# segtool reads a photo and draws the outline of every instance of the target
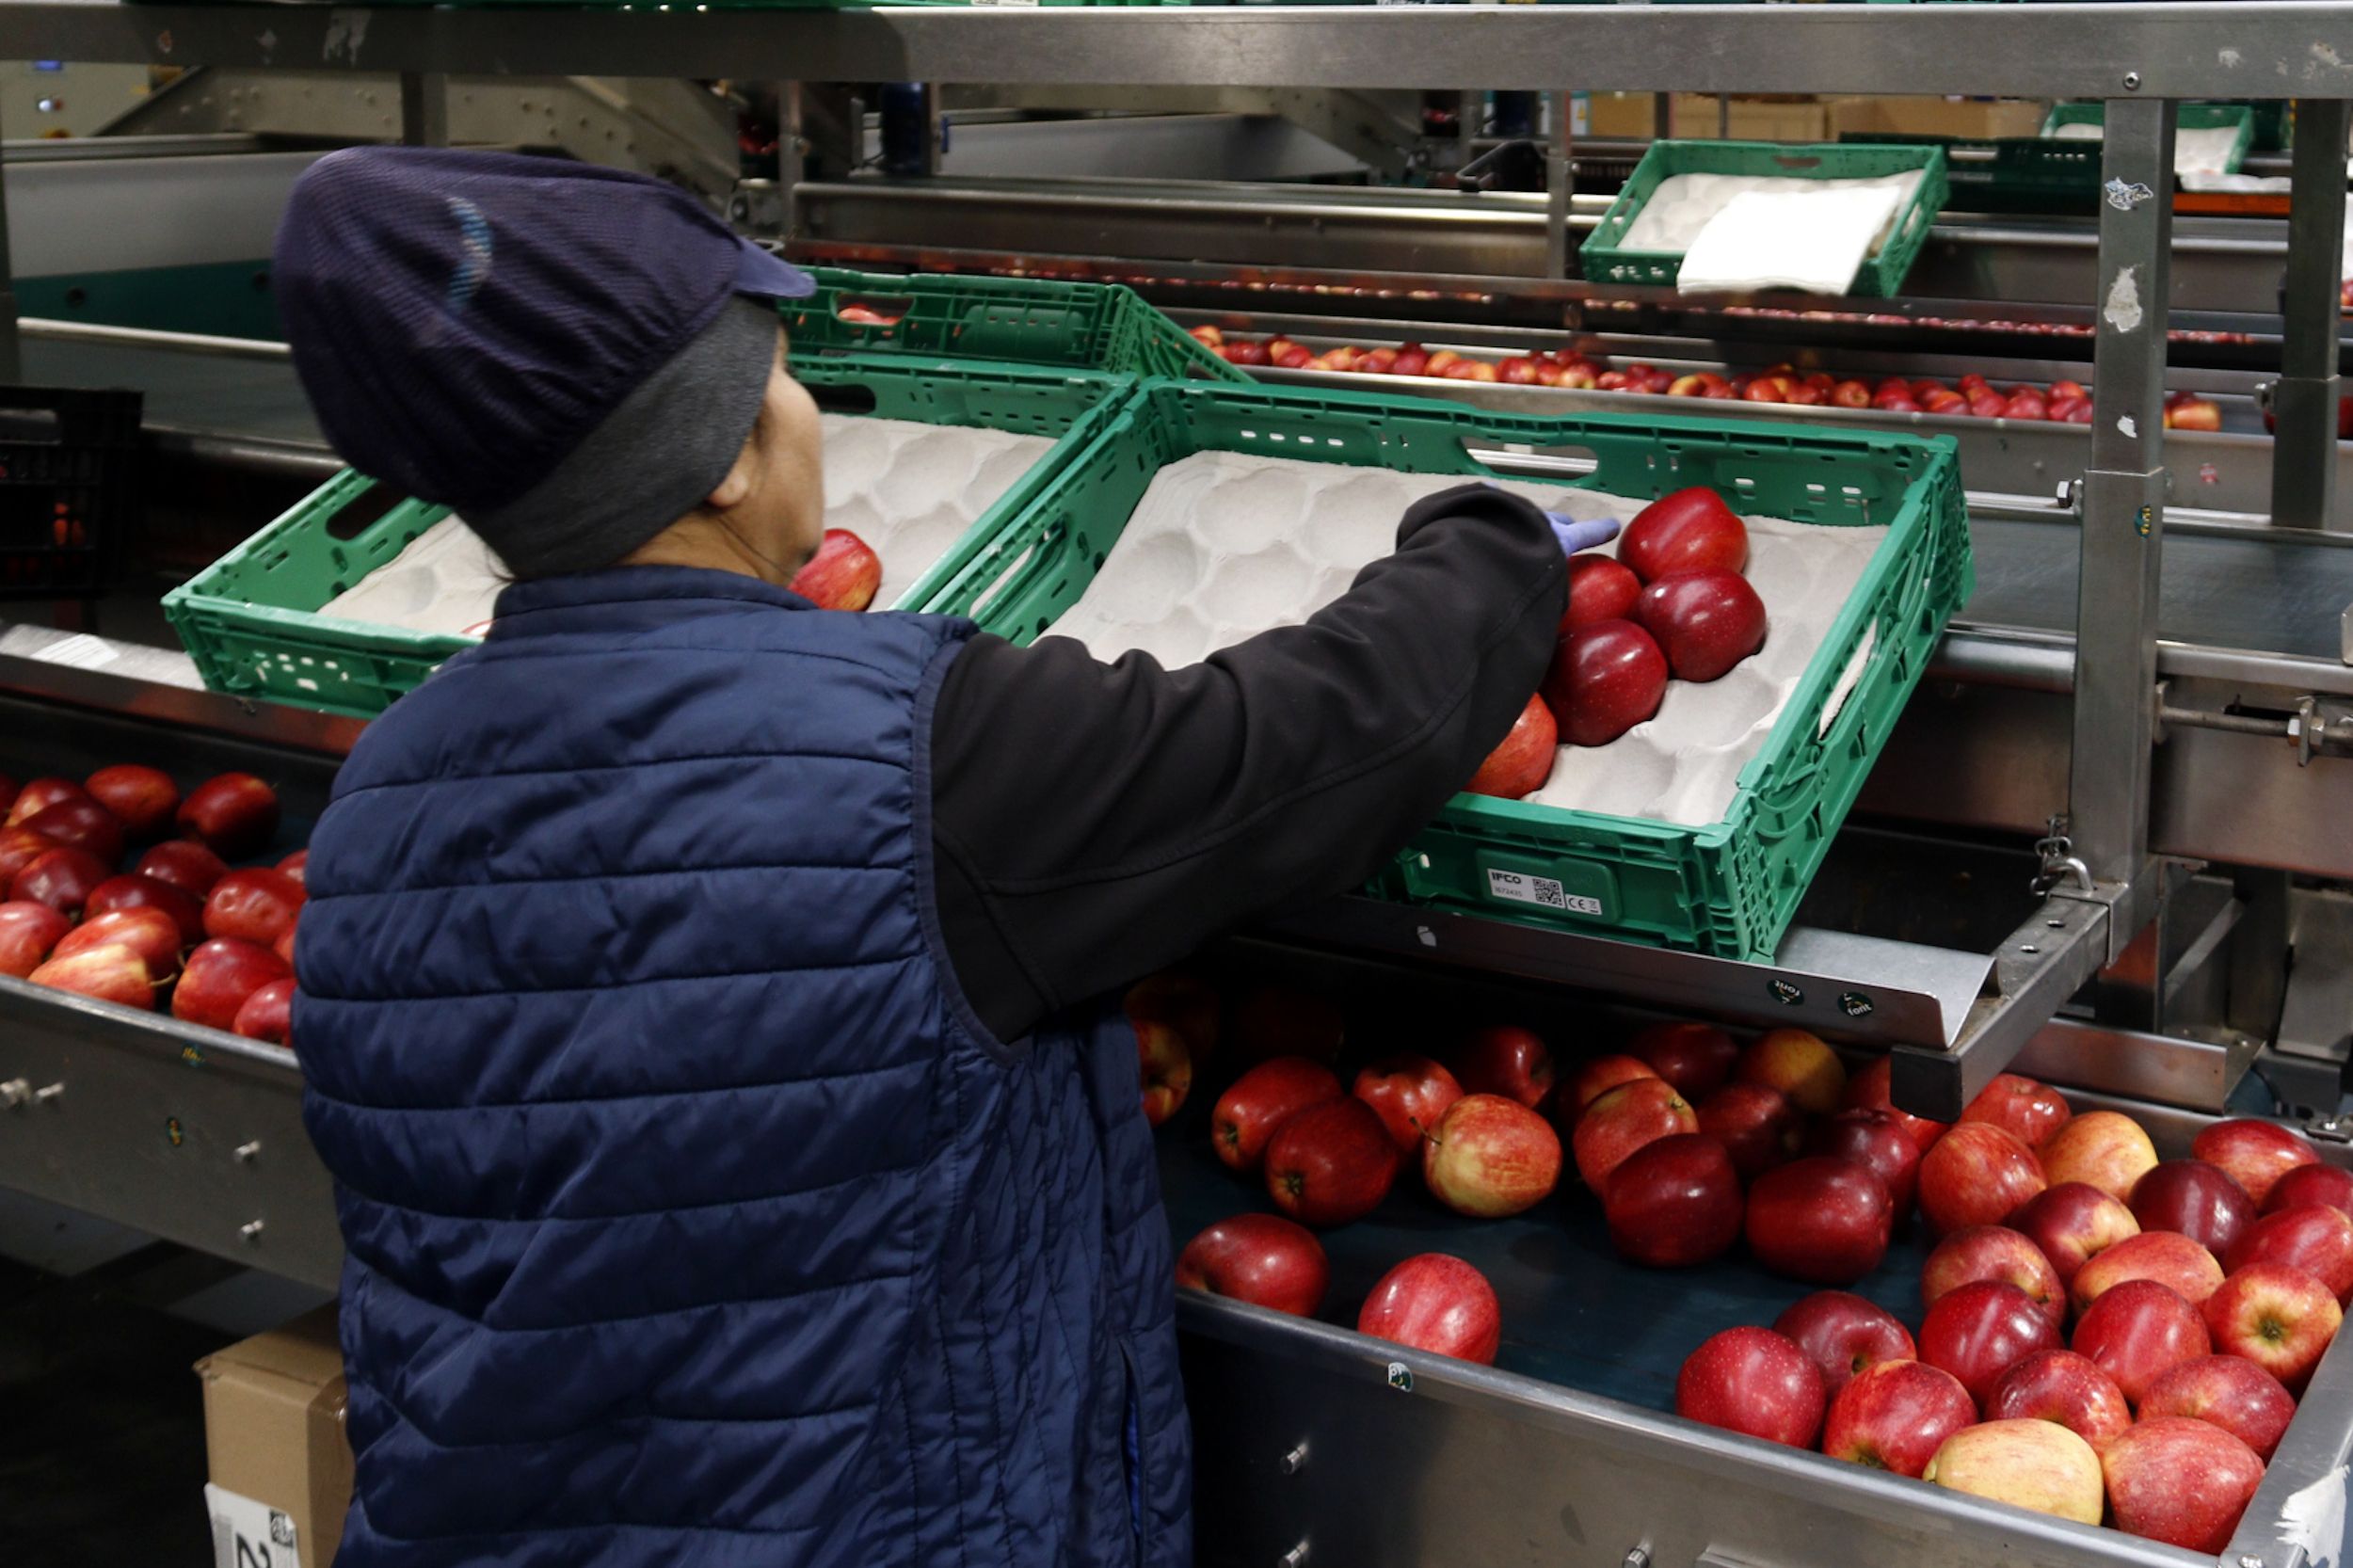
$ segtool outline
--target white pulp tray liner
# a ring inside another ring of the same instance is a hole
[[[2177,175],[2224,173],[2240,134],[2236,127],[2177,128],[2174,168]],[[2105,126],[2096,122],[2071,122],[2056,127],[2051,139],[2105,141]]]
[[[1813,180],[1791,177],[1701,173],[1673,174],[1664,178],[1631,223],[1619,246],[1626,249],[1679,254],[1687,251],[1700,233],[1736,196],[1748,193],[1785,194],[1840,188],[1893,188],[1898,192],[1894,216],[1903,214],[1924,177],[1925,169],[1911,169],[1889,175],[1850,179]],[[1893,216],[1872,242],[1871,254],[1883,245],[1895,227]]]
[[[885,570],[872,608],[888,608],[1055,444],[1046,436],[829,413],[821,415],[826,526],[852,529],[879,554]],[[395,558],[323,608],[326,615],[419,632],[478,636],[486,630],[506,574],[491,551],[454,515],[421,535]]]
[[[1191,456],[1160,470],[1088,589],[1050,630],[1082,642],[1098,660],[1144,649],[1168,667],[1182,667],[1266,629],[1300,623],[1341,594],[1364,565],[1392,551],[1398,520],[1415,500],[1465,483],[1460,476],[1406,473],[1214,451]],[[1746,575],[1766,604],[1771,629],[1760,652],[1713,683],[1671,682],[1657,715],[1605,747],[1561,746],[1548,784],[1529,799],[1558,807],[1700,827],[1720,821],[1732,806],[1739,772],[1759,753],[1821,641],[1887,533],[1886,527],[1812,526],[1772,518],[1748,517],[1752,553]],[[1576,517],[1629,520],[1648,503],[1587,489],[1505,480],[1499,488]],[[1839,683],[1840,699],[1860,675],[1868,640]]]

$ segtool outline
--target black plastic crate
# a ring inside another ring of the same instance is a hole
[[[111,584],[137,509],[143,394],[137,391],[0,386],[0,600],[67,598],[97,594]]]

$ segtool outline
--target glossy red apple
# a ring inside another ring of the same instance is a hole
[[[204,905],[204,929],[208,936],[239,937],[264,946],[272,944],[282,932],[291,927],[307,895],[303,885],[282,872],[271,869],[252,868],[230,872],[214,887]]]
[[[1675,679],[1699,682],[1713,681],[1759,650],[1768,634],[1768,616],[1761,598],[1738,572],[1716,568],[1676,572],[1649,584],[1641,593],[1633,618],[1656,640]]]
[[[2302,1135],[2275,1123],[2250,1118],[2236,1118],[2212,1124],[2199,1131],[2190,1146],[2193,1157],[2218,1166],[2234,1178],[2261,1209],[2277,1181],[2294,1168],[2318,1162],[2317,1152]]]
[[[1963,1110],[1961,1122],[1988,1122],[2012,1133],[2030,1147],[2037,1147],[2052,1133],[2073,1117],[2072,1110],[2056,1091],[2037,1080],[2019,1075],[2006,1073],[1997,1075]]]
[[[1173,1117],[1188,1098],[1194,1073],[1190,1048],[1182,1033],[1169,1020],[1135,1017],[1128,1017],[1138,1041],[1141,1107],[1148,1125],[1158,1128]],[[290,935],[296,922],[290,918],[280,931],[269,938],[274,950],[278,937]]]
[[[1782,1312],[1772,1327],[1805,1352],[1821,1371],[1827,1392],[1834,1398],[1853,1378],[1877,1364],[1913,1360],[1918,1352],[1910,1333],[1891,1312],[1858,1295],[1843,1290],[1820,1290],[1801,1298]]]
[[[92,916],[58,940],[51,955],[61,959],[105,945],[126,945],[140,955],[151,979],[159,984],[178,972],[182,943],[178,927],[169,916],[157,909],[134,908]]]
[[[178,888],[200,901],[229,870],[226,862],[205,846],[191,840],[178,840],[156,844],[143,855],[134,867],[134,874],[144,875]]]
[[[2165,1416],[2142,1421],[2110,1442],[2101,1457],[2116,1527],[2124,1532],[2186,1548],[2209,1558],[2222,1552],[2262,1480],[2265,1464],[2244,1442],[2217,1425],[2187,1417]]]
[[[1894,1210],[1885,1186],[1871,1170],[1851,1160],[1829,1157],[1810,1157],[1765,1173],[1751,1188],[1744,1229],[1752,1256],[1766,1269],[1812,1283],[1836,1285],[1851,1284],[1878,1267],[1889,1242]]]
[[[2353,1298],[2353,1219],[2333,1208],[2309,1208],[2278,1211],[2260,1218],[2237,1238],[2226,1255],[2227,1269],[2233,1273],[2258,1263],[2279,1263],[2301,1270],[2318,1279],[2341,1304]]]
[[[1955,1375],[1982,1407],[2004,1374],[2031,1353],[2061,1347],[2059,1327],[2045,1310],[2014,1285],[1982,1279],[1958,1287],[1928,1308],[1917,1337],[1921,1359]]]
[[[2131,1209],[2141,1229],[2183,1233],[2220,1257],[2257,1216],[2255,1205],[2236,1182],[2217,1167],[2199,1160],[2161,1161],[2137,1181],[2130,1197]]]
[[[1737,1082],[1728,1084],[1699,1104],[1696,1112],[1699,1132],[1722,1145],[1742,1181],[1754,1181],[1760,1175],[1799,1156],[1804,1141],[1804,1119],[1781,1093],[1763,1084]]]
[[[1604,746],[1656,714],[1670,677],[1667,660],[1648,632],[1629,620],[1609,620],[1578,627],[1561,636],[1540,692],[1559,722],[1562,739],[1571,745]]]
[[[1675,1413],[1688,1419],[1800,1448],[1811,1448],[1824,1419],[1827,1397],[1820,1371],[1811,1358],[1788,1338],[1761,1327],[1740,1326],[1718,1332],[1694,1351],[1679,1368],[1675,1396]]]
[[[1331,1000],[1310,992],[1277,984],[1259,984],[1243,993],[1234,1009],[1232,1034],[1236,1051],[1242,1061],[1256,1063],[1280,1056],[1302,1057],[1329,1064],[1337,1059],[1345,1040],[1345,1016]]]
[[[31,983],[131,1007],[152,1011],[156,985],[140,955],[128,945],[117,943],[93,948],[63,957],[53,957],[34,969],[28,978]]]
[[[824,610],[864,611],[872,601],[883,578],[883,566],[877,553],[853,531],[840,528],[826,528],[814,556],[792,577],[789,589]]]
[[[1568,599],[1560,632],[1609,620],[1631,618],[1642,587],[1641,580],[1623,562],[1590,552],[1571,556],[1568,563]]]
[[[1825,1043],[1809,1032],[1796,1029],[1775,1029],[1759,1037],[1741,1053],[1737,1067],[1737,1079],[1775,1088],[1802,1112],[1824,1116],[1836,1109],[1846,1087],[1845,1066]]]
[[[54,776],[42,776],[26,781],[15,793],[5,820],[0,822],[0,826],[17,826],[50,806],[66,801],[89,799],[87,791],[72,779]]]
[[[1514,1099],[1492,1094],[1467,1094],[1455,1100],[1419,1148],[1423,1174],[1431,1194],[1457,1212],[1479,1218],[1497,1218],[1523,1212],[1551,1193],[1559,1181],[1562,1151],[1557,1133],[1542,1115]]]
[[[1704,1023],[1677,1021],[1654,1024],[1638,1032],[1627,1045],[1626,1053],[1645,1063],[1688,1099],[1696,1101],[1711,1096],[1730,1079],[1740,1054],[1738,1046],[1724,1030]]]
[[[1566,1130],[1593,1099],[1623,1083],[1658,1076],[1648,1064],[1630,1055],[1607,1055],[1586,1062],[1556,1095],[1556,1122]]]
[[[1911,1114],[1894,1106],[1892,1099],[1892,1063],[1884,1056],[1876,1057],[1851,1074],[1841,1102],[1844,1108],[1882,1110],[1897,1117],[1923,1154],[1947,1130],[1947,1124]]]
[[[87,851],[60,845],[45,851],[30,860],[17,872],[8,888],[8,899],[40,902],[77,919],[84,910],[90,892],[112,874],[107,864]]]
[[[1691,1106],[1664,1080],[1641,1080],[1620,1085],[1596,1098],[1578,1120],[1572,1134],[1573,1156],[1581,1179],[1597,1193],[1605,1190],[1606,1179],[1621,1161],[1643,1145],[1660,1138],[1697,1131],[1697,1120]]]
[[[1321,1304],[1329,1283],[1329,1263],[1319,1239],[1296,1222],[1275,1215],[1244,1212],[1214,1223],[1193,1237],[1179,1254],[1175,1272],[1176,1286],[1301,1316],[1313,1316]]]
[[[1861,1371],[1832,1396],[1824,1425],[1822,1451],[1831,1458],[1918,1478],[1948,1438],[1977,1421],[1977,1408],[1966,1390],[1950,1373],[1913,1359],[1881,1361]]]
[[[1859,1109],[1840,1112],[1817,1127],[1812,1152],[1849,1159],[1874,1172],[1887,1188],[1898,1221],[1910,1212],[1915,1200],[1920,1150],[1896,1115],[1889,1112]]]
[[[226,1031],[232,1028],[239,1009],[253,993],[271,982],[290,977],[290,967],[268,949],[240,938],[215,938],[200,945],[186,957],[171,1000],[172,1016],[182,1020]]]
[[[135,764],[117,764],[98,769],[83,782],[88,795],[121,823],[130,838],[138,841],[156,838],[170,828],[181,798],[176,785],[168,775],[152,767]]]
[[[59,844],[84,850],[110,865],[120,860],[126,841],[122,824],[105,808],[89,799],[68,799],[53,805],[26,818],[21,825]]]
[[[72,928],[73,922],[67,915],[46,904],[30,900],[0,902],[0,974],[21,979],[29,976],[51,953],[57,940]]]
[[[2202,1311],[2217,1350],[2259,1365],[2291,1390],[2301,1390],[2341,1326],[2344,1313],[2336,1297],[2323,1279],[2281,1262],[2256,1262],[2233,1271],[2205,1302]]]
[[[1323,1228],[1347,1224],[1373,1210],[1387,1194],[1401,1160],[1379,1117],[1361,1101],[1344,1095],[1303,1109],[1281,1123],[1264,1147],[1267,1188],[1276,1206],[1300,1222]]]
[[[1698,1134],[1675,1134],[1648,1143],[1618,1163],[1608,1177],[1601,1196],[1613,1248],[1623,1256],[1648,1267],[1682,1267],[1705,1262],[1726,1252],[1739,1237],[1744,1208],[1739,1178],[1729,1155],[1713,1140]]]
[[[1404,1259],[1378,1280],[1360,1309],[1357,1332],[1414,1349],[1491,1366],[1500,1345],[1500,1308],[1492,1286],[1477,1269],[1449,1254],[1427,1253]]]
[[[2200,1310],[2167,1285],[2146,1278],[2124,1281],[2106,1291],[2088,1308],[2073,1331],[2070,1347],[2108,1372],[2135,1405],[2157,1377],[2178,1364],[2212,1353],[2211,1336]]]
[[[2050,1264],[2063,1286],[2070,1285],[2086,1261],[2141,1230],[2130,1208],[2112,1196],[2085,1183],[2068,1183],[2047,1189],[2012,1215],[2009,1225],[2032,1241]]]
[[[1417,1157],[1424,1139],[1464,1092],[1448,1067],[1425,1056],[1401,1053],[1361,1068],[1351,1091],[1375,1112],[1403,1156]]]
[[[181,888],[151,877],[135,874],[109,877],[91,890],[86,902],[86,914],[91,917],[120,909],[153,908],[170,917],[180,930],[183,947],[191,946],[204,938],[203,902]]]
[[[61,846],[53,840],[21,825],[0,829],[0,894],[4,894],[18,873],[33,860]]]
[[[1672,492],[1643,508],[1625,527],[1617,550],[1619,558],[1648,584],[1679,571],[1717,568],[1737,573],[1747,566],[1749,546],[1746,526],[1715,491],[1701,486]]]
[[[2073,1118],[2046,1138],[2037,1150],[2049,1183],[2085,1182],[2128,1203],[2137,1181],[2158,1163],[2155,1150],[2146,1132],[2133,1119],[2114,1112],[2093,1111]]]
[[[1555,1074],[1551,1055],[1543,1039],[1529,1030],[1513,1026],[1496,1026],[1478,1031],[1454,1050],[1449,1064],[1464,1093],[1503,1096],[1531,1109],[1541,1103],[1552,1089]]]
[[[1340,1097],[1343,1092],[1339,1080],[1328,1067],[1305,1058],[1285,1056],[1261,1063],[1240,1077],[1218,1100],[1212,1113],[1212,1139],[1221,1160],[1231,1168],[1244,1172],[1257,1168],[1270,1140],[1282,1123],[1306,1108]]]
[[[1941,1486],[2087,1525],[2099,1525],[2103,1515],[2103,1480],[2100,1458],[2084,1439],[2064,1425],[2038,1419],[2004,1419],[1966,1428],[1948,1438],[1923,1472],[1922,1479]]]
[[[1924,1307],[1966,1284],[1989,1280],[2013,1285],[2028,1296],[2057,1324],[2064,1324],[2068,1310],[2068,1295],[2057,1271],[2039,1247],[2022,1232],[2000,1225],[1969,1226],[1946,1235],[1929,1254],[1923,1266],[1920,1289]]]
[[[2310,1207],[2330,1207],[2353,1216],[2353,1174],[2330,1165],[2315,1163],[2298,1166],[2278,1179],[2261,1208],[2266,1214],[2292,1208]]]
[[[2078,1315],[2086,1311],[2106,1290],[2132,1279],[2152,1279],[2170,1287],[2194,1305],[2201,1304],[2223,1280],[2223,1269],[2202,1246],[2177,1233],[2145,1231],[2113,1245],[2083,1264],[2070,1284],[2071,1300]]]
[[[2185,1417],[2207,1421],[2236,1436],[2267,1464],[2296,1414],[2296,1399],[2278,1378],[2252,1360],[2236,1353],[2217,1353],[2184,1363],[2162,1374],[2144,1395],[2140,1404],[2142,1418]]]
[[[1426,368],[1432,356],[1426,348],[1417,343],[1410,342],[1401,345],[1390,367],[1393,374],[1403,376],[1418,376],[1426,374]]]
[[[280,860],[275,869],[300,883],[307,884],[307,863],[308,852],[307,847],[290,854]]]
[[[2052,1349],[2034,1352],[2012,1366],[1994,1384],[1985,1407],[1987,1420],[2041,1419],[2062,1425],[2098,1448],[2135,1419],[2125,1394],[2112,1376],[2089,1358],[2071,1351]]]
[[[298,918],[296,926],[288,928],[272,946],[272,952],[290,967],[294,964],[295,940],[299,924]]]
[[[271,1044],[284,1045],[289,1042],[291,1024],[291,1007],[296,986],[292,978],[270,982],[251,993],[232,1018],[232,1031],[242,1036]]]
[[[1558,755],[1559,738],[1557,723],[1541,696],[1531,695],[1513,725],[1464,788],[1465,792],[1515,800],[1540,790],[1548,779]]]
[[[2033,1151],[2009,1132],[1986,1123],[1957,1124],[1927,1151],[1920,1165],[1918,1202],[1933,1229],[1946,1233],[1974,1224],[2001,1224],[2047,1187],[2043,1170]]]
[[[225,858],[233,859],[261,854],[277,832],[280,815],[279,797],[268,784],[251,774],[232,772],[206,780],[184,799],[175,816],[183,837],[195,839]]]

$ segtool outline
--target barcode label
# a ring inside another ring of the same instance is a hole
[[[210,1483],[204,1490],[213,1528],[216,1568],[301,1568],[296,1526],[288,1514]]]
[[[1570,894],[1559,880],[1490,868],[1487,872],[1491,894],[1501,899],[1569,912],[1599,917],[1604,913],[1600,900],[1587,896]]]

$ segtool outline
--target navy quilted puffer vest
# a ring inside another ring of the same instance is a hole
[[[312,1134],[337,1179],[348,1256],[342,1307],[358,1483],[341,1568],[856,1565],[1180,1564],[1190,1560],[1188,1438],[1176,1361],[1168,1242],[1139,1102],[1135,1040],[1112,1007],[1000,1047],[970,1015],[941,949],[931,888],[928,751],[932,702],[969,625],[922,616],[826,614],[747,578],[671,568],[631,568],[511,588],[491,635],[366,729],[312,842],[296,1020]]]

